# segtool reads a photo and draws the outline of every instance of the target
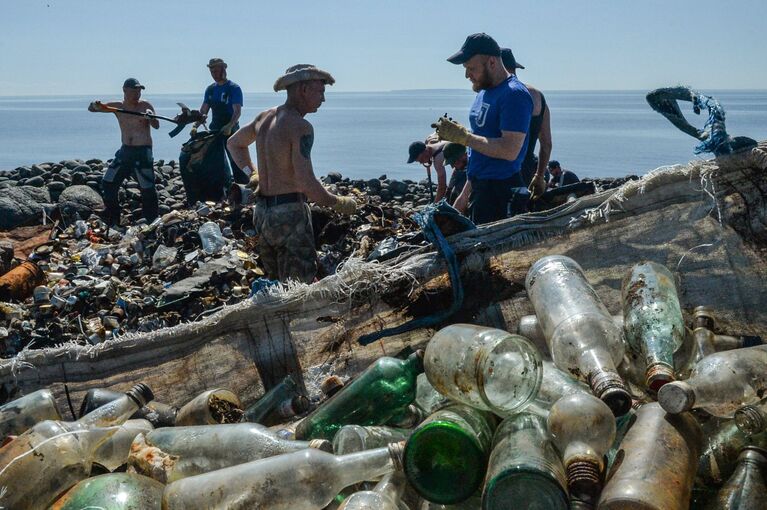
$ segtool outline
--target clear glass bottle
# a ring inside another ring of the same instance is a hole
[[[90,474],[94,453],[102,443],[118,430],[117,426],[123,423],[137,410],[153,397],[151,390],[143,384],[137,384],[121,398],[95,410],[74,422],[48,420],[40,422],[0,449],[0,487],[6,487],[13,490],[0,491],[0,508],[46,508],[63,492]]]
[[[203,392],[182,407],[177,413],[175,425],[179,426],[208,425],[240,422],[243,414],[241,401],[234,393],[228,390],[219,388]]]
[[[685,326],[673,276],[665,266],[648,261],[633,266],[622,282],[622,296],[624,323],[623,328],[626,341],[633,350],[643,355],[646,366],[645,381],[648,388],[656,392],[666,383],[674,380],[674,354],[683,343],[685,332]]]
[[[271,510],[319,510],[331,502],[342,489],[356,483],[374,480],[401,468],[402,444],[393,444],[388,447],[346,455],[337,456],[315,449],[307,449],[230,467],[192,477],[182,479],[167,485],[163,497],[163,510],[186,510],[190,508],[267,508]]]
[[[737,463],[737,459],[744,446],[754,446],[765,449],[767,448],[767,431],[749,436],[739,430],[734,420],[714,418],[703,424],[704,436],[704,443],[701,455],[699,459],[696,480],[697,485],[702,486],[721,485],[733,472]]]
[[[49,389],[41,389],[0,406],[0,441],[10,435],[17,435],[27,430],[40,421],[49,420],[62,420],[52,393]]]
[[[437,391],[430,383],[425,373],[418,374],[417,380],[415,404],[424,412],[426,417],[441,408],[450,403],[449,399]]]
[[[138,472],[165,483],[235,465],[310,448],[317,448],[328,452],[332,451],[331,444],[325,440],[299,441],[282,439],[271,430],[262,425],[254,423],[240,423],[238,424],[227,424],[161,428],[135,437],[131,446],[128,461],[129,465]]]
[[[551,360],[548,343],[537,316],[535,314],[522,316],[517,324],[516,333],[526,338],[534,344],[544,360]],[[613,315],[613,320],[616,326],[621,329],[623,328],[623,314]]]
[[[767,390],[767,345],[721,352],[707,356],[696,364],[687,380],[670,383],[662,387],[658,394],[658,401],[665,411],[673,414],[699,408],[715,416],[731,418],[737,410],[743,406],[759,402]]]
[[[142,419],[130,419],[118,427],[120,428],[108,439],[101,444],[93,454],[93,463],[103,467],[110,472],[127,463],[132,443],[135,437],[141,433],[147,433],[155,429],[148,420]]]
[[[402,508],[401,503],[401,499],[407,484],[405,476],[402,472],[395,472],[386,475],[378,482],[372,490],[356,492],[344,500],[338,510],[399,510]]]
[[[54,503],[50,510],[161,510],[161,503],[164,485],[150,478],[136,474],[126,473],[110,473],[86,479],[77,484]]]
[[[649,403],[641,406],[636,412],[636,421],[626,434],[622,442],[615,462],[599,499],[598,510],[623,510],[629,508],[641,510],[688,510],[698,458],[703,440],[701,428],[691,414],[668,415],[657,403]]]
[[[369,426],[365,427],[356,425],[346,425],[337,432],[333,440],[333,450],[336,455],[340,455],[378,448],[385,446],[391,443],[399,442],[407,439],[413,430],[380,426]]]
[[[406,444],[404,458],[404,469],[411,486],[422,496],[430,501],[443,504],[454,504],[469,498],[480,486],[485,474],[494,430],[497,424],[494,416],[490,413],[461,404],[453,404],[439,410],[429,417],[414,430]]]
[[[616,431],[615,419],[609,407],[601,400],[589,394],[581,393],[574,393],[561,398],[553,405],[547,420],[548,429],[561,456],[566,472],[569,493],[582,500],[591,500],[599,493],[601,474],[604,468],[604,457],[613,442]]]
[[[537,414],[545,419],[547,418],[552,405],[561,397],[575,393],[585,393],[590,394],[590,388],[586,385],[574,379],[567,374],[558,369],[551,361],[542,361],[543,374],[540,388],[535,399],[525,408],[525,412]]]
[[[152,401],[137,411],[130,419],[145,419],[152,423],[152,427],[165,427],[174,426],[178,408],[156,401]],[[95,388],[87,391],[80,408],[79,413],[80,417],[107,403],[122,397],[124,393],[102,388]]]
[[[551,510],[568,510],[565,471],[547,428],[545,419],[537,415],[529,413],[520,413],[503,421],[495,432],[492,451],[489,460],[482,501],[482,510],[500,510],[509,508],[510,501],[520,508],[537,508]]]
[[[588,384],[595,395],[606,403],[616,416],[624,415],[631,407],[631,398],[616,368],[623,358],[625,350],[622,334],[596,293],[586,279],[580,266],[568,257],[556,255],[542,258],[533,264],[526,277],[526,289],[547,340],[553,361],[559,369]]]
[[[534,346],[523,337],[497,329],[467,324],[455,324],[443,328],[434,335],[427,345],[424,358],[424,368],[428,380],[437,391],[455,401],[480,409],[501,415],[508,416],[523,409],[536,395],[541,382],[542,370],[540,357]]]
[[[743,449],[738,458],[738,463],[734,473],[705,510],[718,510],[722,509],[733,510],[762,510],[767,509],[767,485],[764,480],[767,473],[767,450],[750,446]]]
[[[298,385],[292,375],[288,374],[283,380],[268,391],[252,405],[245,410],[243,420],[267,425],[271,425],[283,422],[292,417],[308,410],[309,402],[307,398],[299,392]]]
[[[296,439],[331,439],[342,426],[350,424],[363,425],[383,425],[413,402],[416,394],[416,376],[423,371],[423,351],[416,351],[405,360],[389,357],[380,358],[300,422],[296,428]]]
[[[737,426],[742,432],[748,435],[755,435],[767,430],[767,398],[756,404],[742,407],[735,412],[734,419]]]

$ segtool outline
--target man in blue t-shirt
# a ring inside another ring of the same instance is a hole
[[[478,93],[470,111],[471,132],[456,122],[446,117],[440,118],[435,126],[440,138],[468,146],[469,160],[467,171],[468,180],[454,205],[460,212],[468,209],[470,218],[476,225],[504,219],[508,214],[509,203],[515,188],[526,188],[520,172],[526,151],[528,134],[533,107],[533,101],[526,87],[505,69],[501,59],[501,50],[496,41],[487,34],[480,33],[469,36],[460,50],[447,60],[454,64],[463,64],[466,76],[472,83],[473,90]]]
[[[232,175],[236,183],[247,184],[250,176],[243,171],[237,166],[226,148],[226,141],[239,127],[238,121],[241,115],[241,110],[243,103],[243,95],[241,87],[227,78],[227,65],[221,58],[212,58],[207,65],[214,82],[206,88],[200,112],[205,116],[209,111],[213,114],[209,128],[213,131],[219,131],[221,135],[220,140],[210,149],[222,155],[210,157],[216,162],[221,161],[226,165],[226,158],[230,166],[226,171],[229,175],[227,180],[231,183]]]

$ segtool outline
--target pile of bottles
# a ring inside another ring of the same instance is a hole
[[[685,324],[672,272],[650,261],[633,266],[622,281],[622,315],[611,316],[575,261],[563,256],[548,256],[533,264],[525,284],[536,315],[522,318],[515,333],[467,324],[452,324],[435,333],[424,349],[398,357],[382,357],[345,384],[334,376],[323,385],[325,400],[314,406],[290,375],[246,409],[231,391],[213,388],[178,409],[155,401],[151,389],[140,383],[124,394],[102,389],[88,391],[76,421],[64,421],[49,390],[39,390],[0,407],[0,508],[111,509],[346,509],[420,510],[437,509],[639,509],[654,510],[767,509],[767,348],[758,338],[717,335],[711,308],[695,307],[690,328]]]

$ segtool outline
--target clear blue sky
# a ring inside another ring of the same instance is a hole
[[[134,75],[148,86],[147,93],[200,92],[211,79],[205,66],[209,57],[220,56],[229,62],[229,76],[248,92],[268,92],[277,76],[292,63],[314,63],[334,73],[338,91],[374,91],[417,88],[469,88],[461,67],[447,63],[444,59],[459,48],[467,34],[484,31],[513,48],[518,61],[528,66],[519,76],[545,90],[614,89],[646,89],[681,83],[700,89],[767,88],[767,67],[763,65],[767,3],[763,0],[727,2],[709,0],[591,1],[582,0],[457,2],[452,0],[411,2],[396,0],[288,1],[109,0],[0,0],[0,95],[119,94],[123,78]]]

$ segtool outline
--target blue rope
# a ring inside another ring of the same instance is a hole
[[[399,326],[364,335],[357,341],[362,345],[367,345],[382,338],[441,323],[457,312],[463,304],[464,292],[460,277],[460,267],[456,255],[442,233],[435,219],[437,215],[457,224],[463,232],[477,228],[469,219],[463,216],[443,199],[439,203],[426,206],[422,211],[414,215],[414,219],[421,228],[425,236],[435,247],[439,254],[445,258],[451,283],[453,300],[451,306],[445,310],[438,311],[430,315],[411,320]]]

